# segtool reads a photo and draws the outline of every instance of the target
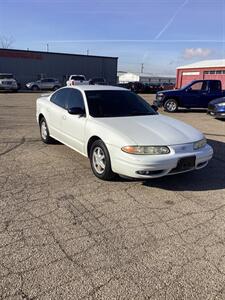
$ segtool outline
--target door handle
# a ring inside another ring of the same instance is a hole
[[[66,116],[64,114],[62,118],[64,119],[62,120],[66,120]]]

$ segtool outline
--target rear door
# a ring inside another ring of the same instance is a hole
[[[207,105],[208,107],[208,103],[213,100],[217,98],[219,98],[223,96],[222,87],[221,81],[217,80],[213,80],[215,81],[209,81],[209,91],[207,101]]]
[[[53,81],[52,79],[42,79],[41,82],[41,89],[47,90],[52,89]]]

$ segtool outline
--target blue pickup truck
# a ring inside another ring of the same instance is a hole
[[[207,108],[210,101],[217,98],[224,97],[225,95],[225,91],[222,90],[222,85],[220,80],[196,80],[185,86],[180,89],[175,90],[161,91],[156,94],[156,98],[153,104],[158,107],[162,107],[168,112],[176,112],[179,107],[186,108]]]

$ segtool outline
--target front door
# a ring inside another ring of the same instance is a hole
[[[208,105],[208,85],[206,81],[200,81],[192,84],[188,89],[184,95],[184,99],[183,99],[185,108],[186,107],[195,108],[206,108]]]
[[[47,109],[48,109],[48,119],[46,120],[50,131],[50,134],[57,139],[58,139],[63,142],[64,142],[64,136],[63,127],[64,115],[67,113],[66,106],[68,94],[69,92],[67,88],[63,88],[58,90],[51,96],[50,101],[51,102]]]
[[[70,92],[68,97],[66,106],[67,110],[64,115],[63,118],[63,130],[65,134],[66,143],[70,146],[75,149],[80,153],[84,153],[84,146],[85,128],[87,120],[86,118],[84,101],[82,93],[80,91],[73,88],[67,88]],[[71,114],[67,111],[71,108],[79,108],[85,112],[81,115],[77,115]]]

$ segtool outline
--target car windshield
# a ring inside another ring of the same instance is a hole
[[[89,109],[89,114],[93,117],[97,118],[114,117],[142,116],[143,115],[153,115],[157,114],[151,107],[148,103],[139,96],[129,91],[111,90],[94,90],[92,91],[86,91],[87,102]]]

